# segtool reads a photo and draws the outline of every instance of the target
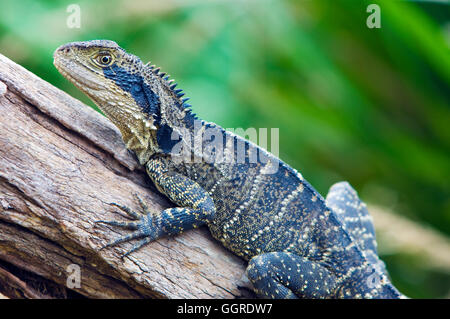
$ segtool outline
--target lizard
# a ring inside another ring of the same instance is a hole
[[[233,253],[247,261],[246,276],[258,298],[405,298],[392,284],[383,262],[378,256],[373,222],[365,204],[348,182],[340,182],[333,185],[324,199],[299,172],[263,148],[213,123],[199,119],[173,79],[150,62],[145,64],[135,55],[128,53],[112,40],[93,40],[68,43],[57,48],[54,54],[54,64],[60,73],[90,98],[119,130],[127,148],[134,153],[159,191],[177,207],[168,208],[158,213],[151,213],[141,196],[135,195],[142,209],[137,211],[116,203],[111,203],[129,215],[132,221],[100,220],[96,222],[132,230],[131,232],[107,243],[102,249],[132,240],[138,240],[122,257],[127,256],[143,246],[164,236],[172,236],[203,225],[208,227],[213,237]]]

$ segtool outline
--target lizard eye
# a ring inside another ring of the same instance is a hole
[[[96,62],[101,66],[108,66],[112,63],[113,59],[111,55],[108,53],[100,53],[95,59]]]

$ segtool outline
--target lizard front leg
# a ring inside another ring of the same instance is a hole
[[[145,203],[138,197],[144,213],[137,213],[124,206],[113,203],[116,206],[123,210],[135,220],[130,222],[107,221],[101,220],[97,222],[130,229],[135,231],[133,233],[119,238],[111,242],[103,247],[113,246],[123,242],[138,238],[144,238],[122,256],[126,256],[150,242],[167,235],[175,235],[187,230],[200,226],[213,218],[216,211],[213,200],[209,194],[196,182],[178,173],[171,171],[163,158],[156,158],[149,161],[146,166],[147,172],[157,188],[179,207],[171,208],[166,209],[159,213],[153,214],[149,212]]]

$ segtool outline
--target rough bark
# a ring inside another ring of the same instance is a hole
[[[138,209],[133,192],[145,198],[151,211],[159,211],[172,205],[156,191],[143,169],[125,148],[118,130],[103,116],[6,58],[0,54],[0,286],[21,290],[21,297],[38,298],[45,297],[41,290],[30,287],[16,271],[65,287],[73,269],[69,265],[79,265],[81,273],[80,287],[71,289],[84,296],[96,298],[134,298],[145,297],[168,298],[231,298],[241,294],[236,285],[245,270],[245,263],[227,251],[213,239],[205,227],[176,237],[160,239],[121,260],[120,255],[134,243],[129,243],[98,251],[101,246],[127,231],[104,225],[94,225],[95,220],[127,219],[108,203],[116,202]]]

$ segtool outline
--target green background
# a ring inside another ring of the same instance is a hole
[[[416,222],[448,236],[450,232],[450,48],[450,6],[448,1],[369,1],[347,0],[272,1],[266,0],[180,1],[30,1],[2,1],[0,13],[0,52],[75,97],[92,106],[91,102],[57,72],[52,63],[52,54],[57,46],[70,41],[98,39],[111,39],[127,50],[159,66],[173,77],[191,98],[192,109],[202,118],[228,128],[280,128],[280,157],[298,170],[325,196],[332,183],[346,179],[354,186],[365,201],[385,207]],[[396,252],[392,254],[380,247],[381,257],[386,261],[395,285],[410,297],[433,298],[449,298],[450,271],[427,269],[420,257]],[[381,7],[381,29],[370,29],[366,26],[367,6],[375,2]],[[81,28],[68,28],[66,21],[71,13],[65,11],[70,3],[79,4],[81,11]]]

